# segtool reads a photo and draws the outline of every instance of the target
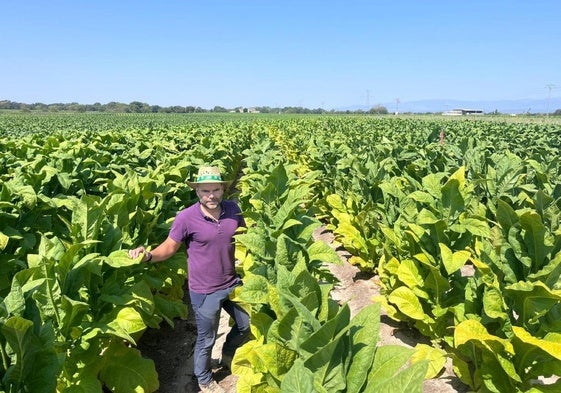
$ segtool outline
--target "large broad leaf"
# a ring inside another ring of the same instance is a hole
[[[118,326],[125,331],[130,334],[135,334],[143,332],[146,328],[146,324],[145,324],[141,315],[135,308],[131,307],[122,307],[119,311],[115,320],[115,324],[111,324],[114,326]]]
[[[263,240],[262,235],[254,231],[250,232],[236,235],[236,241],[240,242],[249,252],[256,255],[261,258],[272,258],[267,252],[267,242]]]
[[[315,311],[319,309],[322,298],[322,293],[318,281],[306,270],[302,270],[296,277],[293,284],[290,287],[290,292],[298,298],[302,304],[306,306],[311,311]],[[284,288],[279,287],[279,293],[284,296],[285,293]],[[305,301],[303,300],[309,297],[309,301]]]
[[[400,264],[397,272],[397,276],[401,282],[402,282],[408,287],[412,289],[417,287],[421,288],[425,284],[419,268],[414,260],[408,259],[403,259]]]
[[[497,220],[503,229],[505,234],[509,233],[510,228],[515,225],[519,223],[519,219],[518,215],[514,209],[507,203],[500,199],[497,202],[497,209],[496,216]]]
[[[297,242],[288,236],[283,233],[281,233],[278,238],[276,243],[275,258],[275,264],[280,265],[286,266],[288,270],[292,270],[297,260],[299,259],[298,256],[302,254],[302,246]]]
[[[447,357],[446,358],[446,353],[443,349],[437,348],[424,344],[417,344],[415,347],[415,351],[411,358],[413,364],[424,361],[427,361],[428,363],[427,373],[424,378],[427,379],[431,379],[437,377],[441,372],[445,365]]]
[[[457,271],[462,267],[463,267],[470,257],[470,253],[465,250],[461,250],[453,252],[443,243],[439,243],[442,261],[447,272],[450,275]]]
[[[275,229],[280,229],[284,227],[288,220],[292,219],[294,215],[294,211],[306,200],[309,191],[303,187],[302,189],[293,189],[289,191],[287,197],[276,213],[272,219],[273,223]]]
[[[547,287],[554,289],[561,289],[561,252],[557,252],[557,254],[552,258],[549,261],[542,269],[535,273],[527,275],[528,281],[540,281],[544,283]]]
[[[313,331],[308,323],[300,316],[295,308],[292,308],[280,319],[272,323],[267,336],[267,342],[276,342],[293,350],[299,353],[301,352],[300,347],[302,343],[309,339]]]
[[[462,191],[465,186],[465,167],[460,167],[448,180],[442,188],[442,203],[444,207],[450,209],[450,215],[463,210],[465,206],[464,199],[462,195]]]
[[[340,265],[342,264],[342,259],[332,247],[328,244],[322,241],[316,241],[311,244],[307,251],[308,251],[309,261],[312,262],[317,261],[325,263],[330,263]]]
[[[185,319],[188,314],[188,309],[186,304],[180,299],[169,298],[169,296],[157,293],[154,297],[154,310],[158,313],[157,315],[165,319],[170,326],[174,326],[174,318],[180,318]],[[159,325],[157,316],[144,321],[149,327],[155,327]]]
[[[239,293],[237,292],[239,300],[245,303],[254,304],[267,304],[269,300],[268,292],[269,283],[265,277],[259,275],[249,274],[244,277],[244,284],[241,291]]]
[[[93,327],[100,329],[105,334],[116,336],[135,344],[134,336],[139,336],[147,327],[143,320],[141,315],[132,307],[128,307],[120,308],[116,307],[108,313],[104,315],[97,321],[92,324]]]
[[[154,362],[150,359],[143,358],[138,350],[133,348],[127,347],[121,342],[112,342],[103,355],[105,360],[104,365],[100,373],[100,378],[112,393],[129,393],[133,392],[144,393],[148,393],[155,392],[159,387],[158,377],[155,369]]]
[[[408,362],[414,351],[413,349],[397,345],[385,345],[377,348],[376,351],[373,365],[368,375],[368,379],[363,392],[367,393],[384,392],[394,393],[401,392],[422,392],[422,385],[426,372],[427,364],[423,362],[413,366],[408,366]]]
[[[418,320],[423,320],[426,315],[419,300],[412,290],[403,286],[396,289],[390,293],[388,297],[388,301],[393,304],[398,308],[400,312],[413,319]]]
[[[435,198],[440,200],[442,193],[442,184],[441,182],[445,175],[444,173],[432,173],[422,178],[422,182],[423,188]]]
[[[301,359],[297,359],[291,369],[287,372],[282,381],[281,386],[281,391],[284,393],[314,393],[315,391],[313,385],[314,378],[312,371],[305,367],[304,363]]]
[[[62,368],[62,364],[54,348],[55,339],[52,324],[42,325],[38,334],[34,333],[33,322],[20,317],[12,317],[0,325],[0,332],[14,353],[11,364],[6,357],[4,364],[6,366],[2,380],[2,386],[9,387],[9,391],[21,391],[43,393],[49,393],[55,391],[56,379]]]
[[[347,336],[342,336],[330,342],[306,360],[304,364],[308,368],[313,372],[315,386],[320,386],[327,392],[343,392],[346,386],[346,376],[345,372],[347,365],[346,353],[348,349]]]
[[[561,301],[561,290],[551,290],[546,285],[541,282],[520,282],[510,285],[504,288],[504,296],[510,299],[514,305],[513,309],[520,317],[520,319],[524,324],[533,325],[537,328],[540,328],[538,318],[546,314],[550,309]]]
[[[368,375],[373,363],[377,345],[379,341],[380,321],[380,304],[371,304],[360,311],[352,320],[349,327],[351,362],[347,371],[347,393],[360,393],[367,380]]]
[[[486,315],[494,319],[499,319],[503,321],[508,320],[508,315],[505,310],[507,309],[504,299],[503,294],[499,287],[485,287],[483,295],[483,307]]]
[[[0,304],[1,308],[5,309],[8,314],[15,315],[23,315],[26,307],[26,303],[24,290],[22,287],[22,282],[19,281],[23,279],[23,284],[26,285],[25,281],[31,274],[30,268],[22,271],[18,272],[12,280],[10,291],[2,301]],[[31,280],[37,283],[38,286],[43,280]]]
[[[539,214],[535,212],[525,212],[520,218],[520,224],[525,230],[524,238],[529,255],[532,259],[533,263],[533,267],[532,271],[534,272],[542,268],[547,263],[546,256],[553,247],[550,245],[545,243],[545,237],[546,229]]]
[[[17,182],[8,181],[4,183],[8,186],[8,185],[13,186],[12,191],[13,193],[21,198],[25,207],[32,209],[36,206],[37,202],[37,195],[35,191],[32,186],[28,185],[24,185]]]
[[[542,339],[533,336],[523,328],[514,325],[513,329],[514,337],[512,341],[514,348],[516,352],[517,368],[526,371],[526,378],[537,378],[543,375],[551,376],[552,375],[561,375],[561,336],[558,334],[552,334],[548,335]]]
[[[313,309],[310,309],[310,305],[316,301],[319,294],[312,293],[307,295],[302,299],[299,298],[293,294],[285,291],[281,288],[279,288],[279,292],[282,298],[283,298],[290,302],[293,308],[297,311],[299,315],[302,319],[304,323],[310,326],[313,331],[317,330],[321,327],[321,323],[317,319],[316,317],[318,310],[317,308]]]
[[[479,236],[485,238],[492,238],[491,230],[487,222],[483,218],[471,217],[465,217],[461,214],[458,225],[451,226],[451,229],[455,230],[460,233],[468,232],[476,236]]]
[[[423,393],[423,386],[424,376],[427,372],[428,362],[422,361],[405,368],[397,373],[396,375],[391,378],[376,382],[368,385],[364,391],[364,393],[376,393],[380,392],[393,393]]]
[[[86,316],[90,309],[90,305],[88,303],[74,300],[65,295],[63,295],[61,299],[60,309],[61,323],[61,329],[64,333],[68,335],[74,327],[79,326],[82,322],[83,318]]]
[[[333,340],[342,330],[347,328],[350,320],[350,310],[348,305],[344,305],[336,316],[322,325],[321,328],[311,334],[308,339],[303,342],[300,348],[301,351],[306,351],[308,356],[309,356],[316,352],[321,348]]]
[[[512,361],[514,353],[514,349],[510,341],[493,335],[489,334],[484,326],[479,321],[473,320],[465,320],[456,326],[454,333],[454,344],[466,357],[472,357],[477,352],[481,354],[472,360],[480,363],[482,358],[485,366],[489,369],[484,379],[495,380],[497,383],[507,377],[518,382],[522,382],[517,372]]]
[[[288,371],[293,365],[298,356],[296,352],[276,343],[261,344],[263,343],[254,340],[249,342],[237,349],[232,365],[232,372],[239,375],[258,373],[269,374],[280,380]]]
[[[143,255],[139,255],[137,258],[133,258],[129,257],[127,250],[118,250],[109,254],[104,260],[107,264],[111,266],[116,268],[130,266],[140,264],[143,258]]]

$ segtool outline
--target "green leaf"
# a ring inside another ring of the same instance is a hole
[[[300,348],[301,344],[307,340],[308,340],[313,331],[309,324],[300,316],[295,308],[292,308],[281,318],[273,322],[268,332],[267,341],[270,342],[277,342],[299,353],[302,352]]]
[[[516,212],[509,204],[502,200],[498,198],[497,205],[497,210],[496,214],[497,220],[503,229],[504,233],[509,233],[511,227],[517,225],[519,222],[519,218]]]
[[[238,241],[247,248],[247,250],[259,257],[264,258],[268,256],[266,246],[267,242],[265,242],[260,234],[256,232],[248,232],[250,233],[240,234],[236,235],[236,241]]]
[[[423,362],[416,363],[399,371],[396,375],[391,378],[379,381],[375,381],[373,384],[369,384],[364,391],[364,393],[376,393],[380,392],[395,393],[401,393],[405,392],[410,393],[423,393],[423,386],[424,376],[427,372],[428,362],[422,361]]]
[[[458,232],[463,233],[467,231],[476,236],[479,236],[483,238],[492,238],[491,230],[489,226],[485,220],[477,218],[465,218],[461,216],[459,221],[460,225],[457,227],[462,229]]]
[[[330,263],[340,265],[342,264],[342,260],[335,250],[332,249],[331,246],[323,241],[315,241],[308,247],[308,251],[309,261],[312,262],[317,261],[326,263]]]
[[[397,276],[401,282],[402,282],[408,287],[412,289],[417,287],[421,288],[424,286],[424,282],[423,278],[420,273],[420,269],[414,261],[410,259],[403,259],[400,264],[397,272]]]
[[[500,289],[495,287],[486,287],[484,291],[483,298],[483,307],[486,315],[494,319],[499,319],[503,321],[508,321],[508,315],[505,310],[507,308],[504,301],[503,295]]]
[[[547,263],[546,256],[553,247],[545,244],[545,237],[546,229],[539,214],[535,212],[525,212],[520,218],[521,227],[525,229],[524,238],[529,256],[532,258],[533,263],[533,267],[532,271],[534,272],[542,268]]]
[[[428,361],[427,373],[424,377],[424,379],[429,379],[436,378],[440,374],[444,367],[447,359],[446,352],[442,349],[431,346],[424,344],[417,344],[415,347],[415,351],[412,356],[411,360],[413,364],[424,361]]]
[[[318,351],[307,359],[304,364],[308,368],[314,373],[314,382],[315,386],[321,386],[327,392],[335,392],[344,391],[346,384],[345,370],[347,365],[345,361],[345,356],[347,348],[346,343],[345,336],[336,339],[328,343]]]
[[[499,337],[489,334],[486,329],[479,321],[473,320],[466,320],[459,323],[456,327],[454,333],[454,344],[465,356],[473,356],[474,349],[479,349],[481,356],[474,359],[482,367],[488,367],[488,370],[483,380],[487,380],[499,382],[507,377],[518,382],[522,382],[517,372],[512,361],[514,353],[514,349],[511,342],[507,339],[503,339]]]
[[[520,320],[527,324],[536,325],[540,327],[536,317],[540,317],[546,313],[557,304],[561,301],[561,290],[552,290],[540,281],[534,283],[528,282],[520,282],[506,286],[504,289],[504,296],[510,299],[513,303],[513,310],[520,316]]]
[[[450,214],[455,214],[453,213],[461,211],[465,208],[464,199],[460,190],[464,189],[465,183],[465,167],[460,167],[448,180],[442,188],[442,203],[444,207],[450,209]]]
[[[545,364],[549,368],[557,369],[557,373],[561,368],[561,340],[559,335],[549,335],[542,339],[533,336],[522,327],[513,326],[514,337],[512,342],[517,355],[517,359],[520,359],[520,363],[516,365],[519,370],[525,370],[525,372],[530,374],[530,377],[536,378],[541,375],[546,375],[544,368]]]
[[[266,278],[262,276],[253,274],[247,274],[244,278],[244,284],[241,291],[239,293],[239,299],[243,302],[251,304],[268,304],[269,300],[268,292],[268,288],[269,284]]]
[[[233,372],[237,373],[244,365],[249,363],[251,367],[252,372],[257,373],[269,373],[279,379],[288,372],[297,358],[296,352],[276,343],[272,343],[262,344],[256,341],[251,341],[236,350],[236,352],[233,363]]]
[[[419,300],[412,290],[403,286],[396,289],[390,293],[388,297],[388,301],[393,304],[398,308],[400,312],[413,319],[418,320],[422,320],[425,318],[425,314],[421,304]]]
[[[488,333],[486,329],[479,321],[473,320],[465,320],[456,325],[456,328],[454,332],[454,343],[457,348],[470,342],[471,341],[476,341],[481,343],[490,349],[493,343],[497,343],[499,347],[502,347],[507,353],[514,354],[512,346],[508,340],[499,338]]]
[[[357,393],[361,392],[367,381],[369,371],[373,363],[377,345],[379,341],[380,323],[380,304],[371,304],[362,309],[352,320],[349,326],[350,346],[351,355],[350,364],[347,370],[347,393]]]
[[[110,318],[115,315],[113,320],[108,323],[109,327],[113,328],[116,333],[121,337],[131,340],[132,339],[135,344],[133,337],[135,336],[139,337],[142,332],[144,332],[147,326],[144,322],[142,317],[138,311],[131,307],[123,307],[117,311],[116,316],[114,312],[109,314]]]
[[[137,258],[133,258],[129,257],[127,250],[118,250],[109,254],[107,257],[103,258],[104,262],[111,266],[115,268],[131,266],[139,264],[142,262],[143,256],[141,253]]]
[[[457,271],[462,267],[463,267],[470,257],[470,253],[468,251],[464,250],[453,252],[443,243],[439,243],[439,246],[442,260],[445,268],[448,274],[450,275]]]
[[[426,192],[420,191],[415,191],[411,193],[406,197],[413,199],[417,202],[420,202],[429,205],[434,204],[434,196]]]
[[[314,393],[313,380],[314,380],[313,373],[309,369],[304,366],[304,362],[300,359],[296,359],[296,360],[291,368],[285,375],[281,383],[281,391],[284,393]]]
[[[418,213],[416,223],[420,225],[431,225],[436,223],[440,221],[434,214],[434,213],[427,209],[423,209]]]
[[[414,351],[413,349],[399,345],[384,345],[377,348],[376,350],[373,364],[369,372],[366,386],[368,391],[374,392],[378,390],[373,388],[384,381],[395,377],[396,373],[408,362]]]
[[[118,343],[112,342],[105,352],[103,356],[105,360],[104,366],[100,373],[100,378],[105,384],[111,392],[118,393],[145,392],[155,392],[159,387],[158,376],[154,366],[154,362],[150,359],[143,358],[138,350],[133,348],[125,347],[122,342]]]
[[[60,309],[61,315],[61,329],[67,334],[69,334],[72,328],[81,325],[83,317],[89,312],[90,306],[88,303],[74,300],[65,295],[63,295],[61,299]]]
[[[49,393],[55,391],[56,385],[56,379],[62,368],[62,363],[54,349],[54,331],[51,324],[47,324],[41,327],[37,335],[34,331],[33,322],[20,317],[11,317],[0,325],[0,332],[11,349],[14,355],[10,364],[5,360],[6,369],[2,379],[2,386],[12,386],[15,391],[30,391],[40,393]]]
[[[431,173],[422,178],[422,184],[424,189],[431,195],[435,198],[440,200],[442,193],[442,185],[441,181],[445,175],[444,173]]]
[[[307,352],[308,356],[314,353],[331,341],[344,329],[348,327],[350,320],[350,310],[347,304],[346,304],[340,308],[339,312],[336,316],[325,323],[317,330],[310,335],[301,345],[300,349]]]

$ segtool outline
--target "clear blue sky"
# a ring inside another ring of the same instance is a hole
[[[359,105],[432,99],[479,100],[545,98],[551,90],[551,97],[561,95],[561,0],[469,1],[352,1],[264,1],[167,1],[91,0],[15,1],[3,0],[0,9],[0,99],[29,103],[77,102],[84,104],[139,101],[160,106],[189,105],[210,109],[217,105],[229,108],[240,106],[297,106],[328,109]]]

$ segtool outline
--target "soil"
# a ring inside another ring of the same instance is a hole
[[[160,387],[157,393],[195,393],[200,391],[193,373],[193,356],[196,328],[192,311],[190,310],[187,320],[176,320],[173,327],[163,323],[159,329],[150,329],[145,332],[138,346],[143,356],[153,360],[159,376]],[[331,271],[341,282],[332,292],[333,299],[341,303],[348,303],[351,311],[354,316],[361,308],[371,303],[372,297],[379,294],[380,287],[376,276],[362,273],[356,267],[349,264],[347,260],[349,255],[336,244],[332,234],[321,229],[315,232],[315,239],[327,242],[338,252],[342,260],[342,265],[330,265]],[[405,325],[392,320],[382,311],[380,330],[380,345],[395,344],[411,347],[419,343],[428,343],[425,338]],[[229,322],[228,315],[223,312],[220,323],[218,339],[213,351],[213,367],[215,380],[229,393],[236,393],[236,376],[219,366],[220,351],[227,331]],[[423,392],[428,393],[468,392],[469,388],[458,380],[452,370],[452,364],[448,362],[440,377],[423,382]],[[186,297],[185,301],[189,304],[188,291],[185,289]]]

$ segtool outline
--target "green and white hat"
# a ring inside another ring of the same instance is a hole
[[[228,187],[233,181],[226,181],[222,180],[222,176],[218,167],[200,167],[195,181],[185,181],[191,188],[195,189],[198,184],[203,184],[203,183],[207,184],[212,183],[219,184],[223,184]]]

